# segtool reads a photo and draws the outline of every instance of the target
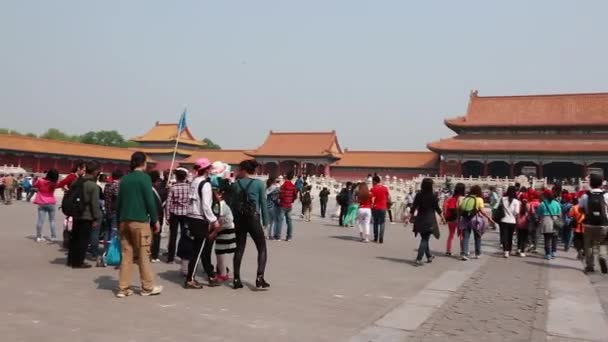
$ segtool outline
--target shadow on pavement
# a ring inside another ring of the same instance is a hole
[[[112,277],[107,275],[102,275],[104,276],[100,276],[96,279],[94,281],[97,285],[97,289],[104,290],[112,291],[117,289],[118,287],[118,281]]]
[[[59,257],[49,262],[50,264],[57,265],[61,265],[65,266],[67,263],[67,257]]]
[[[576,270],[582,272],[584,271],[583,267],[575,267],[563,265],[556,264],[551,262],[552,261],[524,261],[527,263],[533,265],[544,266],[549,268],[560,269],[565,269]]]
[[[399,263],[403,263],[408,264],[412,266],[415,266],[415,262],[413,260],[397,258],[385,257],[379,256],[381,257],[377,257],[377,259]]]
[[[330,236],[331,238],[343,240],[348,241],[353,241],[360,242],[360,237],[350,236]]]
[[[172,282],[181,286],[183,286],[185,277],[183,276],[179,270],[170,270],[160,273],[158,273],[158,276],[162,279]]]

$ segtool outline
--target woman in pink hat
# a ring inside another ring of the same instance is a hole
[[[203,287],[195,278],[196,269],[200,258],[204,269],[209,278],[209,286],[219,286],[212,263],[211,262],[211,255],[213,248],[213,241],[208,239],[210,232],[219,229],[219,224],[218,219],[213,212],[212,207],[213,198],[212,187],[208,177],[212,166],[211,162],[206,158],[201,158],[196,161],[194,168],[197,173],[197,177],[192,181],[190,195],[190,200],[188,210],[188,224],[193,241],[193,256],[189,261],[187,277],[186,276],[185,288],[190,289],[200,289]]]

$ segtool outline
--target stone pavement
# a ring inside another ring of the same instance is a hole
[[[590,278],[583,275],[576,260],[565,254],[550,264],[536,257],[503,259],[492,256],[496,246],[496,233],[484,235],[484,258],[465,262],[442,256],[445,234],[441,241],[431,240],[431,247],[439,257],[431,264],[416,269],[412,264],[418,240],[413,238],[410,227],[389,224],[385,245],[357,243],[358,232],[354,229],[336,227],[333,221],[316,219],[313,223],[297,222],[294,242],[269,242],[269,261],[266,276],[273,287],[268,292],[257,292],[250,285],[255,276],[255,249],[250,240],[243,265],[243,276],[249,287],[239,291],[224,287],[190,291],[183,289],[177,265],[154,264],[158,282],[166,288],[161,296],[148,298],[136,296],[121,300],[114,298],[111,291],[116,287],[117,273],[113,268],[74,270],[64,267],[65,257],[59,246],[33,242],[35,211],[34,205],[19,203],[11,207],[0,206],[2,253],[0,260],[0,318],[0,335],[3,341],[101,341],[114,340],[137,341],[407,341],[575,341],[572,337],[587,336],[590,341],[606,341],[597,330],[606,327],[606,317],[597,297],[607,300],[605,291],[608,277],[597,275]],[[584,332],[574,330],[558,331],[554,327],[569,326],[568,322],[583,324]],[[571,309],[576,315],[564,315],[564,306]],[[590,321],[594,326],[586,330],[583,320]]]

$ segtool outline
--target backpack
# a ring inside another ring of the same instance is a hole
[[[275,191],[274,191],[267,195],[267,201],[270,205],[271,202],[274,206],[279,206],[280,204],[280,190],[278,189]]]
[[[460,211],[460,215],[461,217],[470,218],[476,214],[477,214],[477,210],[476,205],[477,201],[476,197],[468,195],[463,200],[459,207]]]
[[[608,213],[607,208],[604,197],[605,192],[587,192],[587,203],[585,213],[585,223],[592,225],[604,226],[608,224]]]
[[[457,197],[450,197],[446,202],[445,208],[446,207],[445,213],[445,217],[446,221],[453,221],[457,219],[458,206],[457,203],[458,202]]]
[[[308,205],[312,204],[312,199],[311,195],[309,191],[306,191],[302,196],[302,204],[304,205]]]
[[[344,206],[348,204],[348,192],[345,188],[344,190],[343,188],[337,197],[337,201],[339,205]]]
[[[86,204],[84,198],[84,184],[87,180],[81,179],[83,178],[78,178],[70,187],[65,193],[63,197],[61,205],[61,209],[64,215],[68,217],[81,217],[84,212],[86,208]]]
[[[243,218],[254,218],[257,214],[257,210],[255,202],[250,198],[248,191],[254,180],[250,180],[246,187],[243,187],[241,181],[237,181],[237,184],[240,189],[240,192],[236,201],[234,211],[236,217]]]
[[[498,206],[493,212],[492,220],[497,223],[501,222],[504,217],[506,216],[505,213],[506,208],[504,204],[504,198],[501,198]]]

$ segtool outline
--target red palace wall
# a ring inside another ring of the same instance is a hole
[[[331,177],[340,180],[344,181],[348,180],[353,181],[365,179],[368,175],[376,173],[384,179],[387,175],[391,177],[395,177],[403,179],[411,179],[417,177],[421,174],[437,175],[437,169],[371,169],[373,168],[365,169],[356,168],[358,169],[331,167]]]
[[[57,169],[59,173],[63,174],[70,173],[74,165],[85,158],[81,159],[62,157],[41,156],[39,157],[29,154],[24,154],[19,156],[14,154],[0,154],[0,166],[19,166],[23,168],[27,171],[36,173],[43,172],[49,169],[53,168]],[[116,169],[120,169],[124,171],[128,171],[128,162],[124,161],[102,161],[100,164],[100,170],[105,173],[110,173]]]

